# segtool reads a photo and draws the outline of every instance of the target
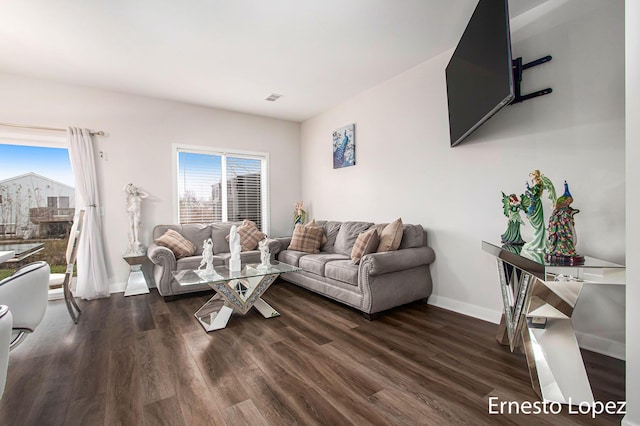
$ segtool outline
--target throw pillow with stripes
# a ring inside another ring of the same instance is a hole
[[[357,238],[352,249],[351,258],[354,264],[359,264],[360,260],[364,255],[376,252],[379,244],[379,238],[377,230],[373,228],[367,231],[360,233]]]
[[[306,227],[300,224],[295,226],[291,241],[288,249],[314,254],[319,253],[319,249],[322,243],[324,234],[324,230],[319,227]]]
[[[175,230],[169,229],[161,236],[155,240],[157,244],[168,248],[172,251],[177,259],[184,257],[193,255],[196,250],[196,246],[192,242],[188,240]]]

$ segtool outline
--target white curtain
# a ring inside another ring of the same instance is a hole
[[[76,296],[85,299],[92,299],[109,296],[109,289],[107,277],[99,200],[94,151],[90,131],[86,129],[74,128],[68,128],[69,148],[69,153],[77,190],[84,201],[86,210],[78,248],[77,263],[77,275]]]

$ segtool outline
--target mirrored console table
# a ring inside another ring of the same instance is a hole
[[[583,265],[556,264],[545,261],[544,254],[523,250],[518,246],[501,245],[482,241],[482,249],[496,258],[504,309],[497,335],[498,342],[509,347],[512,352],[519,348],[525,353],[533,388],[542,400],[577,405],[584,402],[592,404],[594,399],[571,321],[571,317],[583,286],[591,284],[625,285],[625,266],[586,256]]]

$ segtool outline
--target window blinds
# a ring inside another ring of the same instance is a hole
[[[260,230],[262,229],[263,199],[263,158],[219,153],[201,153],[178,150],[178,177],[179,223],[183,224],[194,223],[206,223],[222,221],[239,221],[245,219],[253,220]]]

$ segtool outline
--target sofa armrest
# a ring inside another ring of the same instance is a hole
[[[147,250],[147,256],[155,265],[167,268],[168,271],[174,271],[176,268],[176,259],[174,254],[169,248],[159,245],[155,243],[151,243]]]
[[[424,246],[411,248],[387,252],[374,253],[363,256],[361,262],[360,271],[366,271],[370,276],[374,276],[401,271],[425,265],[431,264],[435,258],[435,254],[432,248]]]
[[[280,241],[278,239],[274,238],[267,238],[267,242],[269,251],[271,254],[273,256],[277,254],[282,250],[282,246]]]

